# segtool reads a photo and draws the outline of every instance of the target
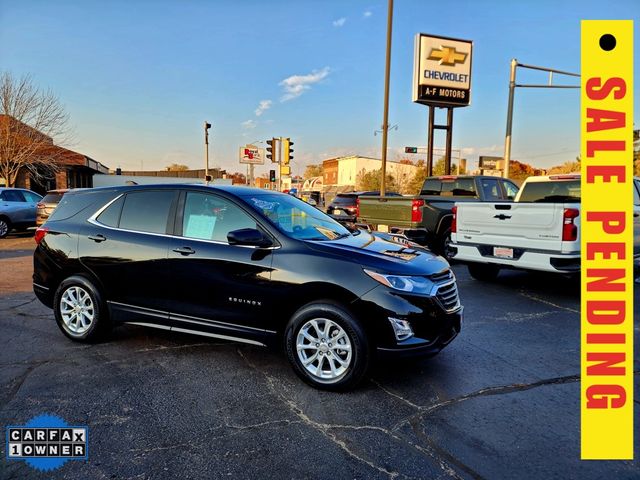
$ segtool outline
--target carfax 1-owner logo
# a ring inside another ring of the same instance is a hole
[[[69,460],[88,460],[88,426],[72,426],[66,423],[62,418],[52,415],[40,415],[32,419],[22,426],[6,426],[6,457],[8,461],[25,461],[30,466],[43,471],[53,470],[60,467]]]

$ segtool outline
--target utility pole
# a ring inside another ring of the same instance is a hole
[[[508,106],[506,130],[505,142],[503,174],[503,178],[509,178],[509,167],[511,151],[512,126],[513,108],[516,74],[516,68],[518,64],[517,60],[515,58],[511,60],[510,74],[509,89]]]
[[[389,88],[391,52],[392,30],[393,4],[393,0],[388,0],[388,10],[387,33],[386,55],[385,76],[384,107],[382,131],[382,152],[381,161],[382,159],[380,196],[385,197],[386,181],[387,140],[388,132]]]
[[[209,173],[209,150],[208,131],[211,127],[211,124],[206,121],[204,122],[205,144],[205,182],[208,186],[210,180]]]

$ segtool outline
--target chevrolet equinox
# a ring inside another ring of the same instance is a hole
[[[212,187],[201,185],[145,185],[78,190],[67,193],[45,224],[37,230],[33,283],[36,296],[53,311],[59,328],[70,339],[82,342],[98,341],[117,323],[127,323],[265,346],[283,346],[296,374],[317,389],[348,390],[362,379],[374,354],[434,356],[460,332],[462,313],[455,278],[446,261],[420,247],[361,230],[352,232],[310,205],[290,195],[245,187]]]

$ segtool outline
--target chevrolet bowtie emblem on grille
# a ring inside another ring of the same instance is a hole
[[[454,66],[458,63],[464,63],[467,57],[467,53],[457,52],[455,47],[441,46],[441,49],[432,48],[431,52],[428,58],[430,60],[440,60],[439,63],[441,65]]]

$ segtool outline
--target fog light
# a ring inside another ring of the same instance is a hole
[[[414,335],[413,331],[409,322],[405,320],[395,319],[397,318],[388,317],[394,331],[395,336],[398,341],[402,341],[408,339]]]

